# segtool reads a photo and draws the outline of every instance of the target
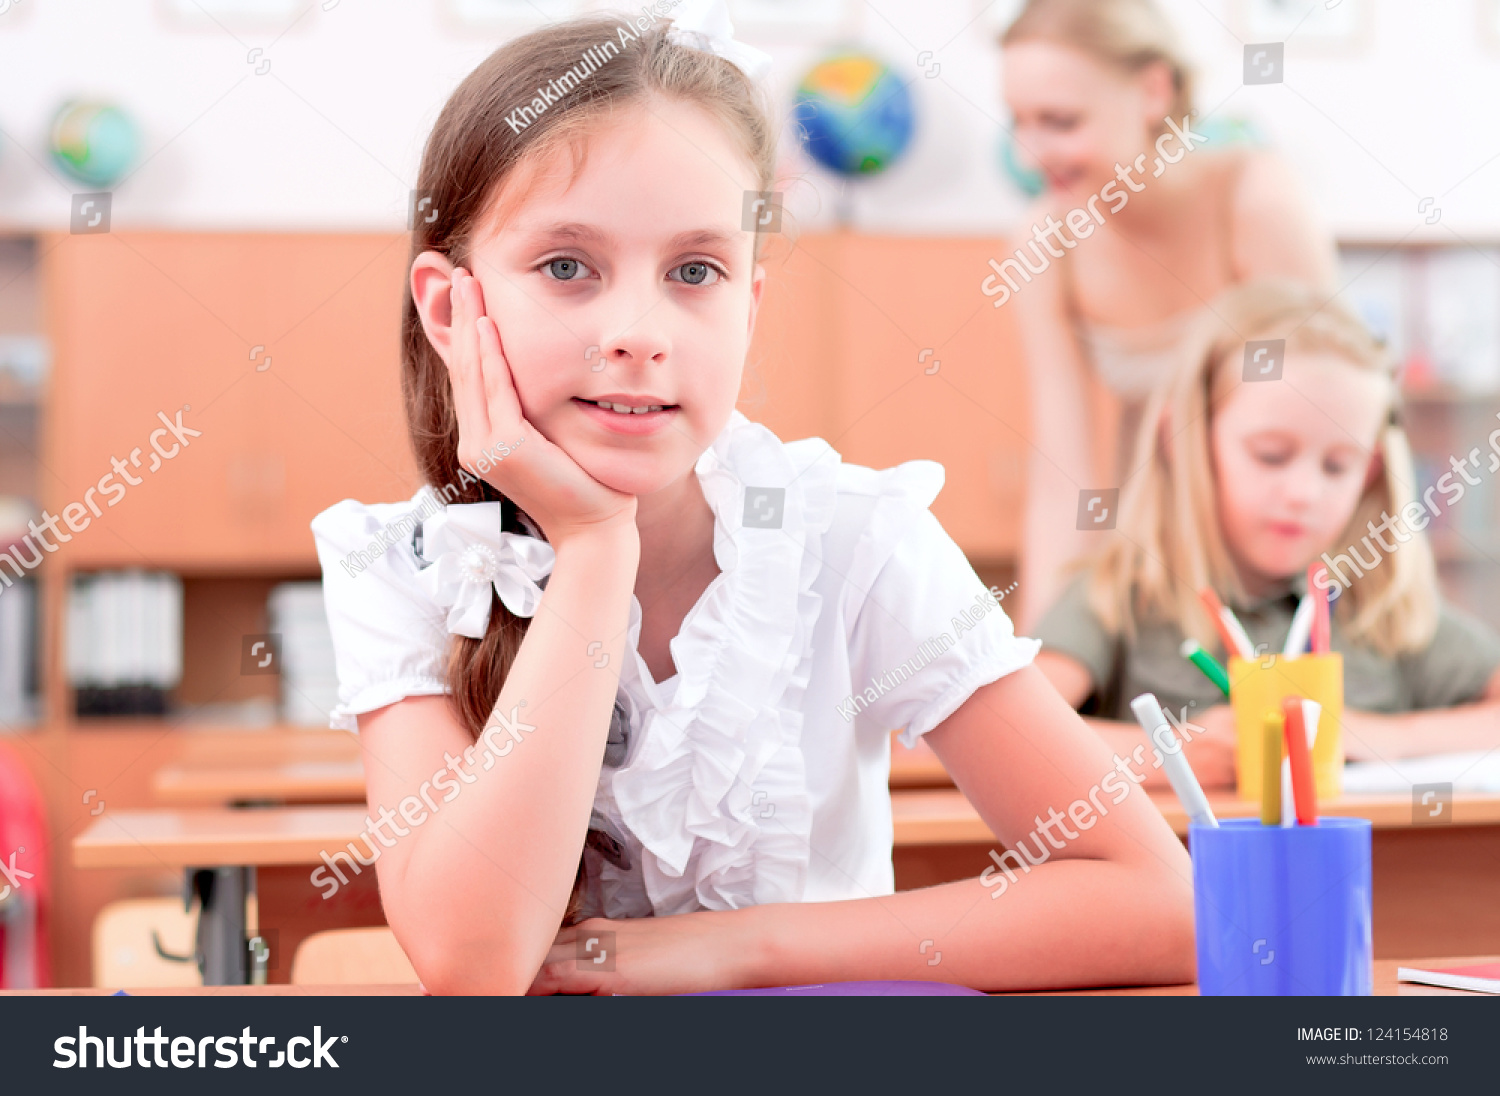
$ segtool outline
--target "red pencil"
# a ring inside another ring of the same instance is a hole
[[[1309,565],[1307,573],[1307,591],[1314,599],[1314,614],[1309,648],[1310,652],[1316,654],[1327,653],[1331,648],[1331,624],[1328,591],[1320,589],[1316,582],[1317,576],[1325,570],[1317,564]]]
[[[1334,588],[1330,587],[1318,608],[1321,625],[1322,653],[1327,653],[1331,651],[1331,616],[1334,602],[1337,592]]]
[[[1198,592],[1199,599],[1218,633],[1226,651],[1226,656],[1238,656],[1247,660],[1254,657],[1253,649],[1243,628],[1230,610],[1224,606],[1212,588],[1205,587]]]
[[[1282,699],[1282,708],[1285,721],[1284,733],[1287,752],[1290,762],[1296,816],[1299,825],[1317,825],[1316,792],[1301,697],[1289,696]]]

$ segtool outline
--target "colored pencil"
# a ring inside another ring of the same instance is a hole
[[[1131,708],[1153,747],[1161,752],[1163,765],[1170,784],[1191,821],[1217,829],[1218,823],[1173,731],[1154,694],[1146,692],[1132,700]],[[1168,749],[1168,745],[1175,745],[1175,749]]]
[[[1227,656],[1237,655],[1243,659],[1249,660],[1254,657],[1254,649],[1245,630],[1229,608],[1223,605],[1215,592],[1210,587],[1204,587],[1198,594],[1200,601],[1224,644]]]
[[[1186,638],[1180,648],[1181,655],[1191,662],[1228,697],[1230,692],[1229,681],[1225,669],[1194,640]]]
[[[1280,824],[1283,828],[1290,828],[1296,825],[1294,790],[1292,774],[1292,763],[1290,758],[1283,756],[1279,780],[1280,790],[1281,815]]]
[[[1321,711],[1321,703],[1311,699],[1303,699],[1301,703],[1308,742],[1308,747],[1310,751],[1314,750],[1320,725]]]
[[[1262,773],[1261,820],[1264,825],[1276,826],[1280,825],[1282,808],[1280,779],[1283,753],[1284,717],[1279,711],[1266,710],[1263,726],[1263,762]]]
[[[1290,763],[1297,822],[1302,825],[1317,825],[1317,805],[1308,739],[1301,697],[1290,696],[1283,698],[1284,738]]]
[[[1316,613],[1314,594],[1309,593],[1300,600],[1291,622],[1283,651],[1283,657],[1298,657],[1308,648],[1310,635],[1314,625]]]
[[[1329,599],[1332,587],[1328,590],[1319,590],[1316,584],[1316,578],[1325,569],[1315,564],[1309,566],[1307,574],[1308,594],[1313,597],[1314,609],[1314,617],[1311,629],[1311,652],[1319,654],[1326,653],[1331,649],[1331,615]]]

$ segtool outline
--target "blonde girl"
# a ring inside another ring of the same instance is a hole
[[[418,218],[404,315],[403,378],[410,437],[425,486],[405,504],[338,503],[314,519],[341,686],[333,723],[360,732],[375,836],[328,858],[339,873],[374,857],[386,917],[427,988],[442,993],[655,993],[856,979],[936,979],[985,989],[1175,981],[1192,977],[1191,889],[1185,853],[1144,794],[1129,795],[1057,847],[1044,842],[1005,888],[975,879],[893,894],[888,735],[925,736],[995,833],[1016,843],[1114,772],[1113,756],[1031,665],[1033,653],[927,508],[942,483],[941,466],[918,460],[882,472],[844,463],[821,438],[785,443],[734,409],[765,279],[751,201],[774,187],[775,127],[717,4],[697,33],[621,15],[558,23],[505,44],[463,81],[437,118],[417,180],[432,218]],[[519,128],[508,120],[591,50],[607,59]],[[390,548],[349,560],[390,528]]]
[[[1226,292],[1194,334],[1192,354],[1182,369],[1153,397],[1121,497],[1118,524],[1096,561],[1068,587],[1037,627],[1044,646],[1036,662],[1069,701],[1098,712],[1105,740],[1123,750],[1140,732],[1110,720],[1129,720],[1128,700],[1147,689],[1205,732],[1189,735],[1188,757],[1204,784],[1233,784],[1234,719],[1218,693],[1177,651],[1187,635],[1225,657],[1196,593],[1207,586],[1234,610],[1261,652],[1282,652],[1309,563],[1332,565],[1319,584],[1335,591],[1332,639],[1345,664],[1344,742],[1350,759],[1384,759],[1500,746],[1500,641],[1487,627],[1441,602],[1425,527],[1454,492],[1417,496],[1410,447],[1400,423],[1398,392],[1385,351],[1346,306],[1298,283],[1266,280]],[[1280,375],[1261,382],[1247,360],[1246,343],[1285,340]]]
[[[1331,237],[1312,210],[1294,171],[1271,151],[1204,141],[1204,118],[1194,114],[1193,74],[1173,27],[1154,0],[1029,0],[1001,37],[1003,93],[1019,155],[1041,172],[1047,187],[1023,218],[1016,238],[1027,281],[1007,266],[1017,292],[1003,307],[1016,311],[1028,373],[1035,450],[1030,464],[1020,580],[1022,629],[1029,628],[1060,590],[1060,566],[1093,547],[1072,518],[1080,490],[1120,481],[1120,466],[1130,451],[1146,397],[1175,368],[1188,332],[1209,301],[1227,288],[1259,277],[1284,276],[1332,288],[1336,263]],[[1050,224],[1067,225],[1040,241],[1030,238],[1032,227]],[[1091,397],[1100,389],[1108,395],[1103,405]],[[1010,290],[999,278],[989,287]]]

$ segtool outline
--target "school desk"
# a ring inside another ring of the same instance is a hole
[[[346,731],[292,730],[259,731],[194,735],[177,758],[160,768],[153,776],[152,791],[159,802],[174,806],[213,806],[240,803],[292,802],[313,803],[363,802],[366,794],[358,737]]]
[[[416,984],[401,985],[283,985],[125,988],[130,995],[140,996],[417,996],[422,992]],[[1375,960],[1373,990],[1375,996],[1459,996],[1482,997],[1487,995],[1402,982],[1397,981],[1397,967],[1434,968],[1470,965],[1500,961],[1497,956]],[[1087,995],[1092,996],[1183,996],[1197,994],[1196,983],[1174,985],[1054,991],[1018,995],[1039,996]],[[84,987],[46,990],[0,990],[0,996],[109,996],[117,991],[112,987]]]
[[[1411,795],[1351,796],[1320,803],[1320,814],[1369,818],[1372,822],[1374,953],[1377,958],[1432,952],[1459,954],[1500,951],[1500,795],[1454,794],[1451,824],[1414,825]],[[903,890],[974,876],[993,863],[986,852],[1000,845],[961,793],[952,787],[892,789],[896,888]],[[1226,791],[1207,795],[1218,817],[1249,817],[1258,814],[1258,806]],[[1187,818],[1169,789],[1148,794],[1180,837],[1186,837]],[[1066,814],[1066,803],[1056,808]]]
[[[321,852],[341,849],[364,829],[363,808],[327,806],[255,810],[115,811],[100,817],[73,842],[77,867],[244,868],[246,886],[257,890],[262,925],[273,949],[271,980],[284,982],[292,951],[301,939],[319,929],[384,923],[372,868],[352,877],[326,902],[308,877]],[[1455,795],[1450,826],[1413,826],[1409,796],[1348,797],[1322,804],[1323,813],[1370,817],[1375,825],[1373,846],[1375,955],[1381,957],[1435,951],[1456,954],[1500,950],[1500,796]],[[998,843],[960,792],[951,788],[907,789],[892,791],[896,885],[900,890],[976,876],[991,863],[986,851]],[[215,969],[236,969],[225,951],[243,932],[241,903],[212,903],[208,940],[223,940]],[[1227,792],[1208,797],[1221,817],[1253,815],[1256,807]],[[1180,836],[1187,822],[1169,791],[1151,796]]]
[[[73,863],[78,868],[178,868],[192,878],[196,871],[213,870],[215,883],[203,907],[198,940],[205,953],[205,982],[224,985],[243,965],[240,951],[245,935],[245,892],[254,891],[262,935],[271,948],[269,981],[286,982],[295,947],[305,937],[323,929],[384,924],[373,864],[354,874],[344,867],[348,882],[329,897],[308,878],[324,851],[338,851],[365,829],[364,807],[323,806],[256,809],[154,810],[116,810],[103,814],[73,840]]]

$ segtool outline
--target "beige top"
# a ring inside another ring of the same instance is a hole
[[[1080,318],[1075,324],[1075,330],[1094,370],[1109,389],[1128,403],[1143,403],[1156,387],[1169,377],[1180,361],[1185,336],[1206,309],[1200,308],[1177,313],[1145,326],[1126,328],[1093,323]]]

